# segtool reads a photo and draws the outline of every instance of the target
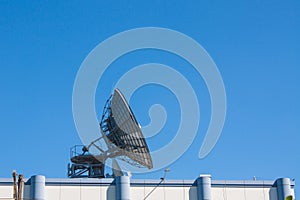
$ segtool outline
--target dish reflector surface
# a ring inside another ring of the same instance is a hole
[[[153,167],[152,160],[150,155],[149,150],[143,135],[140,127],[128,103],[122,93],[116,88],[111,98],[107,102],[108,105],[104,108],[104,113],[100,125],[103,132],[106,136],[111,147],[109,148],[118,148],[118,155],[124,158],[124,155],[130,159],[123,159],[131,164],[136,165],[141,165],[146,167],[150,169]]]

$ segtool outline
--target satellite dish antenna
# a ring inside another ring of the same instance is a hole
[[[105,163],[108,158],[112,160],[113,177],[122,176],[123,174],[122,170],[117,161],[119,159],[136,167],[146,167],[149,169],[153,168],[152,159],[146,142],[143,135],[140,127],[127,101],[119,89],[115,89],[114,92],[107,101],[105,105],[100,123],[101,136],[86,146],[78,145],[71,148],[71,163],[68,167],[68,176],[71,178],[86,177],[103,178],[105,177],[104,173]]]

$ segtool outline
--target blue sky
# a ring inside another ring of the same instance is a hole
[[[179,65],[186,66],[181,72],[188,77],[197,92],[201,109],[201,119],[199,132],[190,148],[182,157],[170,166],[171,170],[167,177],[175,179],[195,179],[200,173],[211,173],[214,179],[252,179],[253,175],[260,179],[274,179],[281,177],[300,179],[299,165],[300,143],[300,89],[299,47],[300,23],[300,4],[296,0],[282,1],[275,0],[269,1],[256,0],[252,1],[211,1],[178,1],[174,2],[150,1],[116,1],[110,2],[90,1],[86,2],[0,1],[0,64],[1,68],[0,79],[1,96],[0,101],[0,130],[1,134],[0,143],[2,150],[0,158],[0,177],[9,177],[13,168],[27,177],[36,174],[43,174],[49,177],[66,177],[66,166],[69,160],[69,147],[81,143],[76,131],[72,115],[72,90],[77,71],[88,53],[102,41],[115,34],[133,28],[152,26],[168,28],[179,31],[193,38],[204,47],[217,64],[225,85],[227,97],[227,117],[221,137],[213,150],[206,158],[199,160],[197,156],[210,118],[210,104],[208,91],[203,80],[194,73],[184,61],[165,52],[147,50],[126,55],[115,62],[99,84],[96,97],[96,107],[100,115],[104,102],[111,91],[112,86],[125,71],[136,65],[149,62],[165,63],[179,70]],[[148,110],[152,103],[162,103],[168,112],[168,121],[161,134],[149,139],[149,146],[154,149],[161,147],[170,140],[178,125],[178,104],[172,95],[162,87],[151,85],[137,91],[130,102],[138,120],[143,125],[149,123]],[[135,178],[159,178],[164,172],[159,171],[151,174],[135,175]]]

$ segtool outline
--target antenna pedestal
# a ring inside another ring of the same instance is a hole
[[[101,157],[98,156],[96,157],[92,155],[88,154],[85,153],[87,152],[83,150],[86,148],[82,145],[77,145],[71,148],[71,161],[72,163],[68,165],[68,177],[73,178],[80,178],[84,177],[95,178],[103,178],[105,177],[104,172],[104,165],[105,159]]]

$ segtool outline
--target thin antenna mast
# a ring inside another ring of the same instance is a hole
[[[165,179],[167,172],[170,172],[170,169],[168,168],[167,167],[164,171],[164,176],[160,178],[161,181],[147,194],[143,200],[146,200],[157,188],[157,187],[163,183]]]

